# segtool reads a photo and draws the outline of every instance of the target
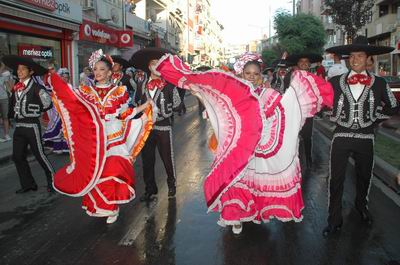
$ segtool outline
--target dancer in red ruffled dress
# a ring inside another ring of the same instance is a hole
[[[160,60],[157,69],[166,80],[180,87],[189,89],[204,103],[218,142],[211,171],[205,180],[204,189],[208,210],[220,212],[219,224],[223,226],[232,225],[235,234],[241,233],[243,221],[256,223],[267,222],[274,217],[282,221],[293,220],[297,222],[302,220],[302,210],[304,206],[301,191],[301,173],[298,155],[298,134],[306,118],[310,117],[320,110],[323,105],[331,106],[333,93],[331,85],[318,77],[304,71],[295,71],[290,86],[284,95],[266,87],[255,88],[253,84],[229,74],[218,71],[192,72],[184,65],[178,57],[167,55]],[[247,62],[242,63],[242,69],[258,60],[247,54]]]
[[[118,204],[126,203],[135,198],[133,163],[149,134],[152,127],[152,114],[151,100],[133,109],[128,106],[129,100],[128,92],[125,86],[116,86],[111,83],[111,70],[113,62],[110,56],[103,54],[101,49],[92,54],[89,63],[94,72],[96,82],[94,86],[80,86],[78,90],[71,89],[57,74],[51,74],[51,83],[53,87],[55,104],[63,123],[64,133],[69,145],[71,163],[65,166],[56,173],[54,179],[54,187],[59,192],[73,197],[83,196],[83,207],[90,216],[107,217],[107,223],[112,223],[116,221],[119,211]],[[132,119],[136,114],[144,110],[144,114],[138,119]]]

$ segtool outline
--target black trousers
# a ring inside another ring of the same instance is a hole
[[[178,92],[181,102],[179,108],[179,113],[186,113],[186,107],[184,101],[184,99],[186,91],[185,89],[180,89],[179,87]]]
[[[33,177],[29,164],[27,160],[27,149],[29,145],[31,151],[45,172],[47,180],[48,185],[52,186],[52,177],[54,173],[53,167],[45,155],[42,143],[40,124],[31,123],[27,123],[22,125],[17,124],[13,136],[13,155],[12,157],[16,167],[19,176],[20,182],[22,188],[27,188],[37,185]]]
[[[332,225],[339,225],[342,221],[342,200],[346,169],[350,154],[352,154],[355,162],[356,180],[356,197],[355,204],[356,208],[363,210],[367,209],[368,197],[373,167],[374,143],[374,139],[364,139],[349,137],[334,137],[331,145],[330,166],[329,193],[329,212],[328,223]]]
[[[155,152],[157,147],[161,158],[165,167],[167,175],[167,183],[169,188],[175,187],[176,183],[176,177],[175,173],[173,152],[172,139],[172,131],[171,129],[164,131],[153,129],[148,138],[145,145],[142,150],[143,170],[143,174],[145,185],[145,189],[146,193],[153,194],[157,194],[158,190],[155,179],[155,165],[156,159]]]
[[[312,141],[313,121],[313,117],[309,118],[307,118],[300,132],[301,138],[302,136],[302,141],[304,148],[305,152],[305,156],[307,165],[307,167],[311,167],[312,165]]]

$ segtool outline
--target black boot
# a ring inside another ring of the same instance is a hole
[[[175,197],[176,193],[176,187],[174,186],[172,187],[170,187],[168,193],[168,197],[171,198]]]
[[[334,234],[341,230],[342,225],[343,223],[338,224],[340,225],[334,225],[328,224],[328,226],[324,228],[323,232],[322,233],[325,238],[329,237],[329,236]]]
[[[154,194],[155,195],[156,194],[151,193],[147,193],[147,192],[141,196],[140,199],[141,202],[150,202],[154,200],[155,198]]]
[[[364,209],[362,210],[358,208],[356,208],[357,211],[360,215],[361,219],[366,225],[371,226],[373,223],[373,219],[371,215],[368,210],[369,209]]]
[[[16,191],[17,194],[25,193],[31,191],[37,191],[38,187],[36,184],[32,186],[27,188],[22,188]]]

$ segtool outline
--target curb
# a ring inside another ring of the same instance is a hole
[[[394,167],[385,161],[378,157],[379,156],[374,155],[375,164],[374,165],[374,174],[383,182],[397,193],[400,194],[400,188],[397,182],[397,177],[400,176],[400,170]],[[315,127],[327,137],[331,140],[333,133],[332,127],[323,120],[314,120]]]

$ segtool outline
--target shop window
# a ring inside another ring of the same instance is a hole
[[[379,5],[379,17],[381,17],[387,15],[389,12],[389,6],[387,5]]]
[[[23,35],[10,33],[0,32],[0,56],[12,54],[13,55],[18,55],[30,57],[36,62],[47,68],[49,63],[54,63],[56,67],[60,67],[61,63],[61,48],[60,41],[53,40]]]
[[[390,59],[390,55],[389,54],[385,54],[383,55],[379,55],[377,56],[378,72],[377,74],[381,76],[385,76],[390,75],[391,71]]]
[[[392,14],[396,14],[398,11],[399,4],[397,3],[395,3],[391,5],[391,12]]]
[[[6,33],[1,33],[0,31],[0,57],[1,59],[4,55],[8,55],[10,53],[8,44],[9,42],[8,38],[8,34]]]

